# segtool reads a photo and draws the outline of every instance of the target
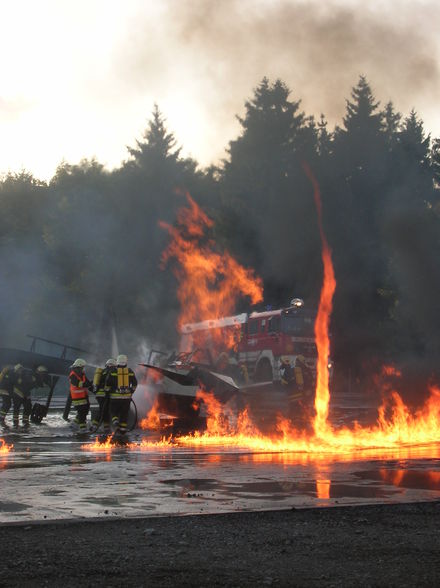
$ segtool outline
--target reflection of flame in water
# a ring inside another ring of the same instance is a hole
[[[401,469],[393,470],[382,468],[379,471],[380,478],[386,483],[399,487],[414,488],[420,489],[421,488],[433,490],[440,490],[440,472],[429,470],[417,470],[419,471]]]
[[[381,478],[388,483],[390,483],[395,486],[399,486],[404,478],[405,470],[401,469],[395,470],[388,470],[383,468],[379,470]]]
[[[5,442],[4,439],[0,438],[0,454],[6,454],[10,452],[12,450],[13,446],[14,445],[10,445]]]
[[[316,490],[317,498],[326,500],[330,499],[330,494],[331,480],[327,479],[316,479]]]

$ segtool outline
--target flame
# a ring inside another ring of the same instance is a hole
[[[332,301],[336,287],[336,283],[330,249],[323,229],[322,216],[322,207],[319,186],[308,165],[304,163],[304,169],[313,186],[315,204],[317,210],[319,230],[322,244],[322,256],[324,275],[318,311],[315,323],[315,338],[318,352],[317,373],[317,381],[315,397],[315,408],[316,414],[314,422],[314,428],[317,436],[326,435],[328,428],[328,410],[330,398],[328,362],[330,354],[329,331],[329,325],[332,308]]]
[[[395,366],[391,365],[383,365],[381,370],[383,376],[392,376],[399,377],[399,379],[402,375],[401,371],[396,368]]]
[[[265,453],[296,453],[292,463],[302,463],[309,459],[329,461],[336,460],[370,459],[374,457],[410,459],[416,457],[440,456],[440,389],[431,386],[427,401],[418,410],[407,407],[398,392],[387,385],[387,395],[378,409],[377,421],[373,426],[363,427],[356,421],[350,426],[335,428],[328,420],[330,396],[328,361],[330,353],[329,326],[336,283],[330,249],[323,230],[321,201],[318,184],[306,164],[304,168],[313,186],[322,245],[323,283],[315,326],[315,336],[318,353],[313,429],[298,430],[286,417],[279,416],[275,432],[270,435],[263,434],[253,422],[247,409],[236,415],[227,405],[223,405],[209,391],[199,390],[195,401],[204,403],[207,416],[207,431],[160,441],[144,440],[139,444],[129,444],[128,449],[150,449],[181,447],[216,447]],[[190,208],[179,213],[179,227],[175,228],[163,224],[174,239],[164,254],[164,262],[173,257],[182,265],[175,271],[180,281],[179,296],[183,310],[179,323],[199,321],[206,318],[223,316],[231,312],[234,296],[245,294],[257,302],[261,294],[261,285],[250,270],[245,270],[226,253],[222,256],[214,252],[212,241],[201,243],[205,230],[212,227],[212,222],[187,195]],[[325,477],[316,481],[317,497],[329,498],[331,482]],[[390,366],[384,366],[383,375],[400,376],[400,372]]]
[[[146,417],[141,420],[140,424],[140,428],[143,429],[156,430],[160,429],[160,424],[159,403],[157,397],[154,402],[152,407],[146,416]]]
[[[352,455],[358,451],[372,450],[378,452],[389,449],[397,449],[410,446],[431,444],[440,441],[440,390],[431,388],[429,398],[421,409],[413,412],[406,406],[397,391],[392,391],[379,408],[376,425],[369,427],[363,427],[355,421],[351,427],[334,428],[328,420],[328,411],[330,399],[328,362],[330,351],[329,326],[336,283],[330,249],[323,229],[321,197],[318,184],[309,167],[304,164],[304,169],[312,184],[318,217],[318,222],[322,245],[323,279],[319,308],[315,324],[315,336],[318,354],[314,425],[312,433],[295,429],[290,421],[280,416],[276,431],[270,436],[264,436],[250,420],[247,412],[240,414],[234,423],[217,400],[203,392],[198,395],[206,404],[208,415],[206,432],[177,438],[177,443],[184,445],[207,446],[220,445],[226,447],[245,447],[254,451],[282,451],[303,452],[322,454],[335,453]],[[386,371],[396,375],[400,373],[396,370],[388,367]]]
[[[6,454],[10,452],[12,450],[13,446],[14,445],[10,445],[5,442],[4,439],[0,438],[0,454]]]
[[[124,449],[131,450],[144,450],[169,449],[176,446],[173,440],[164,438],[157,440],[142,439],[139,443],[135,442],[129,442],[123,445],[119,445],[113,441],[113,435],[109,435],[104,441],[99,441],[98,436],[93,443],[90,443],[81,445],[81,450],[96,452],[111,452],[111,451]]]
[[[231,315],[235,310],[237,298],[241,296],[249,296],[252,306],[262,301],[263,288],[261,279],[256,277],[253,270],[244,268],[226,251],[220,252],[216,250],[214,241],[205,235],[213,226],[213,221],[201,210],[187,192],[186,196],[189,206],[181,208],[178,213],[177,227],[160,221],[160,226],[168,231],[172,239],[162,256],[162,267],[173,258],[177,263],[173,270],[179,282],[178,297],[182,309],[178,322],[179,329],[186,323],[194,323]],[[210,330],[211,337],[215,337],[222,347],[229,349],[237,343],[238,337],[237,329],[224,329]]]

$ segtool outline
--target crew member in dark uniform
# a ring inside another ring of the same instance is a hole
[[[293,373],[289,357],[283,356],[281,359],[281,363],[279,373],[280,371],[280,379],[282,386],[287,387],[291,387],[293,380]]]
[[[110,398],[109,389],[106,383],[107,377],[112,369],[116,367],[116,360],[112,358],[107,360],[104,368],[96,368],[93,384],[94,393],[99,406],[99,411],[96,417],[92,419],[91,433],[95,431],[99,428],[101,422],[103,423],[104,433],[110,433]]]
[[[116,360],[117,365],[109,373],[106,380],[106,386],[109,390],[110,394],[110,409],[112,417],[112,423],[115,430],[115,435],[123,437],[127,430],[127,423],[131,398],[137,386],[137,379],[132,369],[127,366],[127,355],[119,355]]]
[[[13,423],[14,427],[18,427],[19,423],[19,414],[21,406],[23,406],[22,422],[25,427],[29,426],[29,421],[32,410],[31,393],[32,389],[44,386],[47,382],[48,371],[46,367],[41,365],[36,368],[31,372],[23,369],[16,370],[16,375],[13,388],[12,403],[13,401]]]
[[[24,369],[20,363],[14,366],[5,366],[0,373],[0,395],[2,399],[2,407],[0,410],[0,425],[5,426],[5,419],[8,413],[12,403],[14,385],[18,373]]]

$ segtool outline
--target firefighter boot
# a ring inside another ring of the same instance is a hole
[[[115,432],[119,432],[119,417],[117,416],[113,416],[112,419],[112,424],[115,431]]]

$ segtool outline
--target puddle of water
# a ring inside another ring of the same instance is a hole
[[[251,499],[281,500],[287,497],[305,495],[322,499],[343,498],[386,498],[398,493],[400,490],[392,490],[379,486],[333,483],[327,481],[323,483],[319,481],[307,482],[296,482],[287,480],[273,481],[238,482],[224,482],[212,479],[175,479],[173,480],[161,480],[161,483],[174,486],[187,493],[196,492],[217,492],[230,497],[244,497]]]
[[[440,470],[416,470],[412,469],[408,470],[400,468],[394,469],[384,467],[375,470],[355,472],[354,475],[359,478],[366,481],[371,480],[375,482],[379,482],[401,488],[423,490],[440,491]]]
[[[1,503],[0,501],[0,512],[17,512],[26,510],[30,508],[30,506],[25,504],[13,502],[2,501]]]

